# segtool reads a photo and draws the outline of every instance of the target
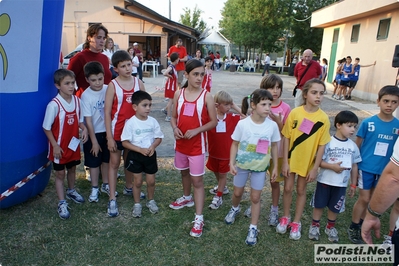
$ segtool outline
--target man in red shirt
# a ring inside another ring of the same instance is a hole
[[[133,45],[133,49],[135,53],[135,54],[138,58],[139,62],[139,68],[138,66],[137,70],[139,77],[139,79],[143,81],[144,84],[143,77],[142,69],[143,59],[143,55],[142,51],[138,48],[138,44],[136,41]]]
[[[308,49],[306,49],[303,53],[303,55],[302,60],[298,63],[296,65],[294,69],[294,75],[299,83],[295,98],[295,107],[299,107],[302,103],[302,88],[305,83],[309,80],[315,78],[319,78],[321,74],[321,70],[320,66],[316,61],[312,60],[313,54],[312,50]],[[309,69],[308,69],[305,74],[305,71],[309,65]]]
[[[175,52],[179,54],[179,62],[175,67],[178,74],[178,84],[179,88],[181,88],[181,84],[183,80],[183,75],[185,71],[185,61],[186,63],[188,57],[187,54],[186,48],[182,45],[182,40],[179,38],[174,46],[170,47],[167,57],[168,57],[173,53]]]

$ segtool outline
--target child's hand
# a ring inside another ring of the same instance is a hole
[[[273,169],[271,177],[271,182],[275,182],[276,179],[278,175],[278,173],[277,169]]]
[[[282,168],[282,174],[283,176],[288,178],[290,173],[289,164],[287,163],[283,163]]]
[[[282,117],[281,112],[277,115],[272,112],[271,113],[270,111],[269,116],[273,121],[277,123],[277,124],[282,123]]]
[[[98,157],[99,151],[102,151],[100,145],[99,146],[98,142],[92,144],[92,148],[90,152],[96,157]]]
[[[230,164],[230,173],[235,176],[237,174],[237,170],[235,165],[234,164]]]
[[[140,148],[140,153],[145,156],[148,156],[149,152],[150,152],[148,148]]]
[[[317,171],[316,169],[312,169],[308,174],[306,178],[306,181],[309,183],[315,181],[315,180],[317,176]]]
[[[194,129],[190,130],[187,130],[185,134],[184,133],[184,138],[186,139],[190,139],[195,136],[199,133],[198,129]]]
[[[345,169],[346,171],[346,168],[339,166],[343,163],[341,162],[336,162],[338,163],[331,164],[332,168],[333,171],[339,174],[343,172]]]
[[[62,149],[59,145],[57,145],[53,147],[53,152],[54,158],[59,159],[63,158],[62,157],[63,150]]]
[[[350,186],[350,190],[348,192],[349,197],[352,198],[353,198],[354,194],[355,196],[356,191],[356,187],[354,187]]]
[[[85,143],[88,139],[88,132],[86,126],[82,131],[81,137],[82,141],[82,143]]]
[[[179,128],[176,127],[173,131],[175,139],[182,139],[184,137],[182,133]]]
[[[152,146],[151,145],[148,149],[148,156],[151,157],[154,153],[155,152],[155,148]]]
[[[116,143],[114,139],[108,139],[107,142],[107,146],[110,152],[115,152],[117,151],[117,147]]]

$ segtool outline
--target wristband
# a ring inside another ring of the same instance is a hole
[[[380,218],[382,214],[376,212],[371,209],[371,208],[369,203],[367,209],[370,214],[375,217]]]
[[[350,186],[351,188],[355,188],[356,190],[357,186],[352,184]]]

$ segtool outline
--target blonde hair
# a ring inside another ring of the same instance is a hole
[[[222,91],[218,91],[214,96],[214,99],[215,103],[221,104],[222,103],[230,104],[233,103],[233,100],[230,94],[225,91],[221,90]]]

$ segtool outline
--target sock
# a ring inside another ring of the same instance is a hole
[[[252,229],[253,228],[257,230],[257,225],[250,224],[249,229]]]
[[[313,219],[312,222],[312,226],[315,226],[320,227],[320,220],[317,220]]]
[[[233,205],[232,208],[234,211],[238,211],[239,209],[239,205],[235,207]]]
[[[353,220],[350,226],[350,229],[360,229],[361,226],[360,223],[354,223]]]
[[[221,197],[222,197],[223,193],[223,191],[217,191],[216,196]]]
[[[271,212],[278,212],[278,206],[273,206],[272,204],[271,208]]]
[[[61,200],[60,199],[59,204],[66,203],[66,200]]]
[[[335,220],[329,220],[328,218],[328,222],[326,227],[329,229],[330,229],[334,227],[335,227]]]
[[[183,195],[184,198],[190,200],[192,199],[192,196],[190,195],[187,196]]]
[[[389,232],[388,236],[391,236],[392,237],[394,231],[393,230],[389,230]]]
[[[359,221],[360,227],[361,227],[363,223],[364,219],[360,219],[360,223]]]
[[[141,207],[141,204],[139,203],[135,203],[135,205],[139,206],[140,205]]]
[[[195,218],[195,220],[199,220],[203,221],[203,215],[197,215],[196,213]]]
[[[98,188],[98,186],[92,186],[92,188]]]
[[[132,191],[132,188],[129,188],[125,186],[125,190],[130,191]]]

